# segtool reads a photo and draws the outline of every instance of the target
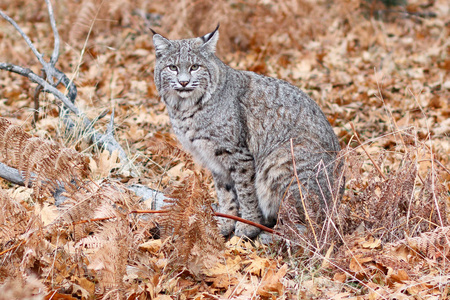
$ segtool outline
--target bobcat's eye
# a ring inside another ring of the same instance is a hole
[[[174,65],[170,65],[168,66],[171,71],[177,71],[177,67]]]
[[[193,64],[190,69],[192,70],[190,71],[195,71],[199,69],[199,65],[197,64]]]

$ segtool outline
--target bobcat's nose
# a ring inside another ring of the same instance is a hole
[[[179,81],[180,84],[184,87],[186,87],[189,82],[190,81]]]

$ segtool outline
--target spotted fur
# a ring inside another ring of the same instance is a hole
[[[238,216],[259,223],[274,224],[283,197],[294,197],[300,215],[305,218],[299,188],[294,179],[292,151],[295,157],[297,173],[302,185],[303,198],[315,195],[322,200],[323,208],[332,201],[333,173],[337,151],[341,150],[335,133],[318,105],[299,89],[285,81],[256,74],[252,72],[235,70],[223,63],[215,54],[219,33],[217,29],[203,37],[180,40],[169,40],[156,33],[153,38],[156,54],[155,83],[161,97],[167,107],[173,129],[183,147],[212,172],[218,197],[221,212]],[[253,237],[260,233],[258,228],[226,219],[221,221],[221,234],[228,235],[235,231],[235,235]]]

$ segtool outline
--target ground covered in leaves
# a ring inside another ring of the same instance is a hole
[[[56,67],[72,78],[78,89],[77,106],[94,120],[97,131],[105,132],[113,109],[116,138],[132,159],[137,177],[122,171],[116,153],[111,154],[87,143],[82,132],[68,132],[59,116],[60,101],[50,94],[39,94],[38,119],[33,127],[35,85],[26,78],[0,70],[0,155],[2,163],[23,170],[28,177],[39,165],[33,147],[49,151],[46,162],[53,162],[54,153],[70,153],[75,162],[66,157],[64,161],[78,167],[75,173],[61,174],[45,165],[37,171],[48,172],[47,182],[80,180],[63,205],[56,206],[49,186],[18,187],[2,179],[0,198],[0,299],[278,299],[447,299],[450,294],[450,229],[449,225],[450,171],[450,4],[444,0],[421,1],[413,0],[392,6],[397,1],[269,1],[142,1],[54,0],[53,4],[57,26],[61,37],[61,55]],[[342,201],[327,218],[322,227],[308,226],[305,234],[280,227],[279,232],[286,237],[268,244],[247,241],[234,237],[226,241],[219,236],[210,208],[215,198],[211,176],[180,149],[172,132],[166,111],[159,99],[153,81],[154,53],[149,27],[172,39],[202,35],[213,30],[218,21],[221,27],[218,56],[232,66],[284,79],[300,87],[319,103],[339,137],[345,160],[346,189]],[[53,39],[45,0],[3,0],[0,9],[13,18],[48,59],[53,49]],[[22,38],[9,23],[0,19],[0,61],[27,67],[39,75],[41,66]],[[143,214],[135,212],[151,209],[152,205],[125,189],[138,184],[162,191],[176,201],[169,201],[162,214]]]

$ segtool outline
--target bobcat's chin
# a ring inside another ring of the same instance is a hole
[[[194,96],[195,92],[194,90],[177,90],[177,92],[178,96],[185,99],[186,98],[192,98],[190,97]]]
[[[195,105],[199,99],[201,99],[205,93],[205,91],[201,88],[198,87],[196,88],[181,89],[175,90],[176,94],[179,98],[180,101],[186,102],[192,102],[192,105]]]

